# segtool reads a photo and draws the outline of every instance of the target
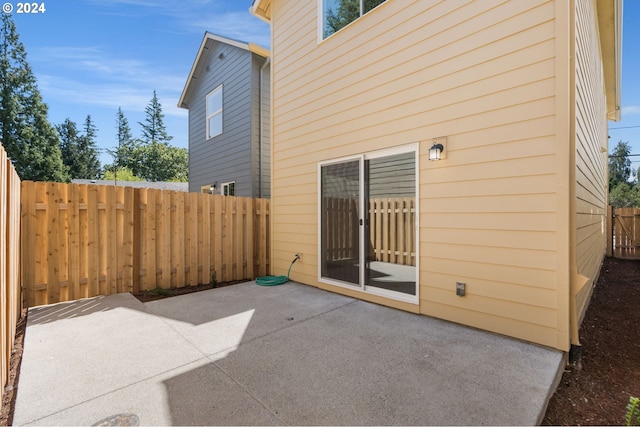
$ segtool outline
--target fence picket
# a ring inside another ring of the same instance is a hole
[[[99,239],[100,235],[98,202],[99,202],[98,185],[89,185],[87,188],[87,225],[85,238],[87,250],[88,280],[88,297],[93,297],[101,294],[100,291],[100,254]]]
[[[201,204],[198,214],[198,223],[201,227],[198,244],[199,248],[199,264],[201,267],[199,277],[199,283],[206,284],[211,284],[211,217],[210,213],[211,209],[211,197],[199,197]]]
[[[170,288],[171,284],[171,198],[170,192],[161,192],[158,202],[160,207],[159,216],[159,226],[157,229],[157,238],[159,251],[157,255],[161,272],[161,278],[158,284],[161,288]]]
[[[223,228],[224,211],[223,196],[219,195],[213,195],[213,211],[210,213],[212,218],[213,224],[212,254],[213,256],[213,269],[212,274],[216,281],[220,281],[223,279],[222,270],[222,266],[223,260],[222,256],[223,250],[222,251]]]
[[[68,299],[74,299],[81,298],[80,285],[80,231],[79,205],[80,201],[79,193],[79,189],[77,185],[73,184],[68,187],[68,196],[66,201],[67,205],[67,210],[69,237],[68,268],[69,268],[68,283]]]
[[[187,248],[186,259],[189,264],[187,281],[188,285],[193,286],[198,284],[198,263],[199,259],[198,254],[198,245],[199,241],[198,236],[198,199],[198,193],[187,193],[189,205],[189,215],[185,218],[188,231],[188,235],[187,239],[188,243]]]
[[[60,244],[59,227],[59,197],[58,186],[54,183],[47,183],[46,189],[47,215],[47,233],[48,235],[46,248],[47,254],[47,301],[56,302],[60,302],[60,288],[59,261]]]

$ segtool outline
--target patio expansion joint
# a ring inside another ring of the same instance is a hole
[[[215,367],[232,381],[239,387],[249,396],[253,399],[259,404],[273,416],[283,425],[290,425],[275,412],[269,405],[264,402],[257,396],[249,390],[249,388],[242,383],[220,366],[216,361],[212,361],[212,363]]]

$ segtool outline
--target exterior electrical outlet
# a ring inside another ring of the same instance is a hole
[[[466,284],[462,282],[456,282],[456,295],[459,296],[465,296],[466,292]]]

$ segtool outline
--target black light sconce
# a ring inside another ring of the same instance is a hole
[[[209,194],[215,194],[216,189],[217,185],[217,181],[216,183],[210,185],[209,190]]]
[[[429,160],[434,161],[440,160],[446,158],[445,149],[446,137],[440,137],[432,139],[432,145],[429,150]]]

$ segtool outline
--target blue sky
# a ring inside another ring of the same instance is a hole
[[[135,137],[141,135],[139,122],[144,120],[144,110],[156,90],[162,106],[168,133],[174,137],[170,144],[186,148],[188,144],[187,110],[177,108],[177,104],[205,32],[208,31],[228,37],[269,47],[270,39],[269,26],[248,12],[252,0],[45,0],[46,13],[38,14],[16,14],[17,1],[10,0],[14,7],[13,15],[21,41],[27,50],[27,59],[34,71],[42,97],[49,108],[49,120],[55,124],[61,123],[68,117],[80,126],[89,113],[98,128],[98,145],[102,150],[116,147],[116,111],[121,106]],[[104,151],[100,158],[103,164],[113,161]]]
[[[174,137],[172,144],[187,148],[187,111],[176,106],[205,31],[209,31],[224,36],[269,47],[270,39],[268,25],[248,13],[252,0],[50,0],[45,2],[46,12],[42,14],[13,14],[20,37],[28,52],[28,60],[35,73],[43,99],[48,104],[50,121],[57,124],[68,117],[80,125],[90,113],[98,128],[98,146],[104,150],[116,146],[115,116],[118,106],[122,107],[136,137],[141,133],[138,122],[144,120],[144,110],[155,89],[162,105],[168,133]],[[626,0],[624,4],[622,94],[622,122],[610,122],[610,150],[620,140],[630,142],[633,154],[640,154],[640,82],[638,78],[640,67],[639,49],[640,39],[640,0]],[[112,161],[107,153],[100,156],[103,163]],[[640,168],[640,157],[634,157],[634,169]]]
[[[623,8],[623,42],[622,65],[622,120],[618,122],[609,122],[609,133],[610,137],[609,144],[610,151],[613,150],[618,141],[625,141],[630,143],[632,148],[632,154],[640,154],[640,33],[640,0],[625,0]],[[636,171],[640,166],[640,156],[631,158],[633,167]]]

